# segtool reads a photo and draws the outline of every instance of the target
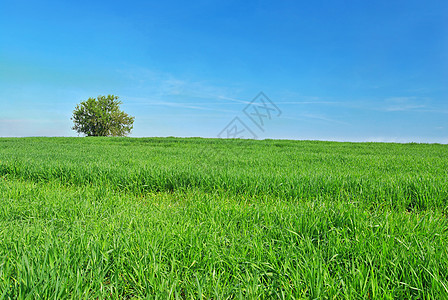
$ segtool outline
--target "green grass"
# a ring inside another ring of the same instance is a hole
[[[147,298],[152,299],[241,299],[264,298],[305,299],[327,298],[344,299],[448,299],[448,145],[315,142],[311,141],[243,140],[157,138],[1,138],[0,145],[0,299],[48,298],[59,299]]]

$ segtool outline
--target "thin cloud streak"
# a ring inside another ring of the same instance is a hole
[[[304,121],[304,119],[310,119],[322,121],[330,123],[334,123],[346,125],[350,125],[350,123],[334,119],[333,119],[321,114],[303,113],[298,115],[299,118],[295,117],[293,117],[283,116],[282,118],[293,120]]]
[[[237,111],[223,109],[198,106],[198,104],[204,104],[202,103],[190,103],[192,102],[185,103],[169,102],[165,101],[161,101],[153,102],[149,99],[146,98],[128,97],[125,99],[131,100],[132,104],[135,104],[149,106],[163,106],[174,107],[191,109],[196,110],[210,111],[230,113],[234,113]]]
[[[287,104],[294,105],[300,105],[317,104],[334,105],[343,104],[343,102],[322,101],[283,101],[285,102],[279,101],[274,102],[277,104],[282,104],[289,105]]]

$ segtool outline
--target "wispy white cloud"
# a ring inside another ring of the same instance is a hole
[[[238,99],[231,97],[219,95],[218,97],[217,95],[217,99],[220,99],[234,102],[243,104],[247,104],[246,105],[251,103],[251,101],[249,101]]]
[[[429,113],[448,114],[448,106],[442,107],[439,102],[437,105],[432,99],[425,97],[390,97],[378,100],[374,99],[361,99],[342,102],[332,102],[335,107],[342,108],[362,110],[367,110],[383,112],[410,112]]]
[[[191,110],[216,112],[231,113],[236,113],[243,108],[227,109],[221,106],[226,105],[247,104],[251,102],[232,97],[238,91],[231,88],[218,86],[202,81],[197,81],[186,78],[177,78],[168,73],[152,71],[145,68],[135,67],[129,67],[128,69],[118,71],[133,84],[137,86],[138,95],[132,95],[131,93],[122,96],[128,104],[134,105],[155,106],[162,106],[179,108],[183,108]]]
[[[153,70],[136,66],[127,66],[126,69],[121,69],[117,71],[130,86],[134,86],[139,92],[146,92],[154,97],[177,96],[200,98],[210,98],[219,99],[227,97],[231,98],[236,90],[235,88],[231,88],[214,85],[204,80],[197,80],[185,77],[186,78],[181,78],[174,76],[170,73]]]
[[[229,113],[227,112],[235,113],[235,110],[230,110],[213,107],[208,107],[205,105],[213,105],[217,103],[212,103],[190,102],[176,102],[160,101],[142,97],[127,97],[128,100],[132,101],[133,104],[148,106],[165,106],[170,107],[185,108],[195,110],[213,111],[218,112],[224,112]]]
[[[289,116],[282,116],[282,118],[293,120],[303,121],[306,120],[316,120],[325,122],[330,123],[335,123],[339,124],[350,125],[348,122],[342,121],[329,117],[328,116],[324,114],[310,113],[301,113],[293,117]]]
[[[330,101],[277,101],[274,103],[279,104],[300,105],[333,105],[337,106],[341,105],[345,105],[347,103],[342,102]]]
[[[317,101],[319,100],[313,101],[299,101],[301,100],[293,101],[287,101],[275,99],[270,99],[277,105],[283,105],[281,104],[288,105],[335,105],[344,104],[343,102],[329,101]],[[231,97],[219,96],[218,99],[220,99],[232,101],[239,103],[245,104],[249,104],[252,102],[250,101],[232,98]]]
[[[417,111],[428,107],[426,103],[429,101],[426,99],[419,98],[413,97],[393,97],[385,99],[385,106],[382,107],[384,111],[392,112],[399,111]]]

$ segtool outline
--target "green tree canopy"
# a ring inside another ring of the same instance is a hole
[[[73,115],[71,119],[74,123],[73,130],[88,136],[125,136],[129,134],[133,127],[134,117],[130,116],[121,110],[120,110],[119,105],[123,103],[117,99],[120,97],[113,95],[109,95],[107,96],[99,96],[96,98],[91,98],[78,104],[73,112]]]

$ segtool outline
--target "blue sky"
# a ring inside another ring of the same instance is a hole
[[[117,94],[123,102],[122,109],[136,117],[132,136],[190,136],[217,137],[236,118],[259,138],[276,138],[351,141],[437,142],[448,143],[448,7],[448,1],[356,1],[96,1],[42,1],[0,0],[0,136],[78,136],[71,128],[70,116],[76,104],[90,97],[107,94]],[[262,91],[281,112],[270,110],[249,102]],[[249,105],[249,109],[258,107],[259,116],[264,115],[261,129],[242,111]]]

